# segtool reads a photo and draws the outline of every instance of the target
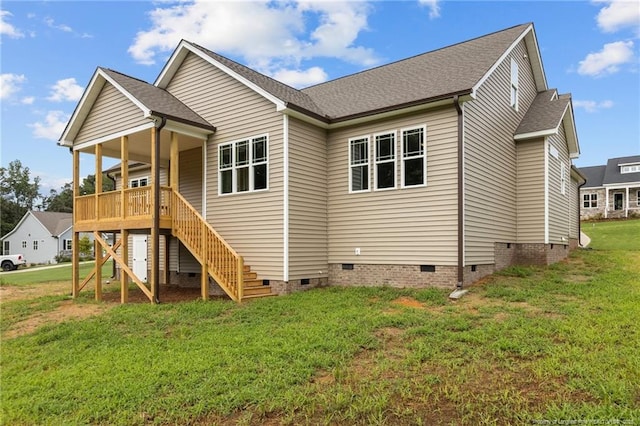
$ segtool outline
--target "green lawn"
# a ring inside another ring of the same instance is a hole
[[[50,282],[65,281],[71,282],[71,262],[62,266],[53,268],[39,267],[35,267],[28,271],[20,269],[18,273],[12,272],[6,273],[0,272],[0,285],[26,285],[30,286],[34,284],[38,284]],[[80,266],[80,276],[84,277],[90,273],[93,269],[95,264],[92,260],[91,262],[82,262]],[[102,267],[103,278],[112,276],[112,262],[108,261]],[[71,283],[68,287],[71,288]]]
[[[628,235],[637,230],[638,222],[628,222],[630,228],[618,232],[597,223],[593,250],[575,251],[570,260],[545,268],[511,268],[469,289],[470,293],[454,303],[443,290],[401,290],[386,288],[326,288],[238,304],[220,300],[155,305],[147,304],[118,305],[97,316],[40,327],[32,333],[13,338],[3,338],[0,349],[1,365],[0,423],[8,425],[56,424],[157,425],[180,424],[271,424],[454,425],[559,424],[640,424],[640,250],[605,250],[602,235]],[[32,310],[44,313],[61,300],[46,298],[32,300]],[[16,302],[3,303],[2,331],[12,329],[16,320],[3,314]],[[88,292],[73,304],[79,307],[96,305]]]
[[[621,250],[640,250],[640,219],[622,221],[618,220],[614,221],[584,222],[581,225],[582,231],[589,236],[592,240],[590,247],[597,249],[612,250],[616,249]]]

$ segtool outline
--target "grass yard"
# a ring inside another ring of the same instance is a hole
[[[1,302],[2,319],[0,423],[8,425],[57,424],[159,425],[262,424],[462,425],[553,424],[640,424],[640,247],[631,241],[614,250],[610,241],[637,233],[640,221],[629,221],[627,229],[599,222],[590,234],[593,250],[576,251],[569,260],[546,268],[510,268],[475,285],[460,301],[449,301],[446,291],[379,288],[328,288],[237,304],[223,300],[186,302],[162,305],[94,303],[90,290],[73,302],[64,294]],[[79,319],[45,322],[24,332],[19,325],[67,305],[88,312]],[[8,276],[1,287],[12,287]]]
[[[581,226],[583,232],[589,236],[592,240],[590,246],[596,249],[611,250],[640,250],[640,219],[617,221],[583,222]]]

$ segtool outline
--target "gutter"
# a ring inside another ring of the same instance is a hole
[[[577,192],[577,196],[578,200],[577,205],[578,214],[577,218],[578,228],[578,243],[579,247],[582,247],[581,240],[581,221],[580,217],[581,209],[581,203],[582,201],[580,193],[581,188],[586,185],[587,181],[586,177],[573,165],[571,165],[571,170],[577,174],[584,182],[578,185]]]
[[[464,190],[464,181],[463,183],[464,173],[463,168],[464,164],[463,123],[463,112],[460,103],[459,95],[455,94],[453,98],[454,105],[457,113],[457,167],[458,171],[457,178],[458,204],[457,232],[458,236],[457,241],[457,289],[461,291],[464,281],[464,240],[463,236],[464,226]]]
[[[160,303],[159,296],[159,258],[160,224],[160,186],[159,182],[160,172],[160,134],[162,129],[166,124],[167,118],[162,116],[159,123],[156,123],[155,130],[154,159],[155,157],[153,175],[155,178],[153,185],[154,191],[153,195],[154,203],[154,209],[152,217],[153,227],[152,233],[153,237],[152,266],[153,270],[152,275],[154,278],[153,287],[154,285],[154,303]]]

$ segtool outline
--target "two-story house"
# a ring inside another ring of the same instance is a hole
[[[153,85],[106,68],[97,68],[59,142],[73,151],[75,187],[74,232],[95,231],[96,241],[122,268],[122,301],[127,301],[127,281],[134,280],[151,300],[157,299],[159,282],[172,283],[185,268],[198,279],[205,299],[213,281],[235,301],[264,292],[280,293],[320,285],[440,286],[455,289],[511,264],[547,264],[564,258],[579,239],[578,185],[584,181],[571,161],[580,154],[570,97],[548,87],[533,24],[525,24],[300,90],[295,89],[191,42],[181,40]],[[120,159],[117,190],[85,196],[77,193],[80,153],[95,156],[95,176],[101,177],[103,156]],[[139,253],[148,252],[149,287],[132,269],[133,235],[142,235]],[[147,164],[143,185],[131,178],[130,161]],[[98,232],[113,232],[119,235],[113,247],[101,239]],[[74,295],[88,281],[81,281],[74,271]]]

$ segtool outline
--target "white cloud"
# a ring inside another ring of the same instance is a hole
[[[73,32],[73,29],[67,25],[63,24],[56,24],[53,18],[48,17],[44,19],[45,24],[51,28],[63,31],[64,32]]]
[[[615,32],[628,27],[634,28],[639,35],[640,33],[640,3],[636,0],[600,0],[595,3],[606,3],[607,5],[601,9],[596,18],[599,27],[606,32]]]
[[[25,36],[21,31],[5,20],[12,16],[14,16],[8,11],[4,10],[0,10],[0,35],[5,35],[11,38],[21,38]]]
[[[30,124],[29,127],[33,127],[33,136],[36,138],[52,140],[57,141],[62,134],[70,116],[62,111],[54,110],[56,111],[49,111],[44,119],[44,122],[38,122]]]
[[[25,105],[31,105],[34,103],[35,99],[35,97],[31,96],[27,96],[29,97],[24,97],[20,102]]]
[[[632,41],[620,41],[606,44],[600,52],[593,53],[589,53],[584,60],[579,62],[578,73],[582,75],[597,76],[608,74],[612,74],[618,71],[620,66],[633,60],[634,54],[633,50],[634,44]]]
[[[81,97],[83,93],[83,88],[77,84],[75,78],[67,78],[56,82],[52,89],[51,93],[47,100],[55,102],[70,101],[78,101]]]
[[[439,1],[441,0],[419,0],[419,4],[426,6],[430,9],[429,13],[429,17],[432,19],[440,17],[440,8]]]
[[[288,69],[298,73],[301,61],[317,56],[337,58],[367,67],[379,62],[373,50],[356,45],[358,35],[367,29],[367,22],[370,6],[367,2],[294,0],[285,2],[214,2],[206,0],[195,0],[170,5],[162,5],[149,12],[151,23],[150,29],[138,32],[128,51],[136,61],[143,64],[154,64],[158,54],[172,51],[182,38],[201,44],[212,50],[243,57],[249,65],[267,74],[273,75],[277,72],[281,74]],[[320,75],[317,70],[305,70],[307,77]]]
[[[306,70],[289,70],[285,69],[276,71],[273,74],[273,78],[293,87],[300,88],[309,86],[327,81],[328,76],[322,68],[318,67],[313,67]]]
[[[605,100],[600,102],[598,102],[591,100],[574,100],[572,103],[575,108],[580,108],[584,109],[587,113],[593,113],[603,109],[611,109],[614,105],[613,101],[609,100]]]
[[[14,94],[21,90],[21,84],[26,81],[26,77],[22,75],[8,73],[0,74],[0,99],[8,99]]]

